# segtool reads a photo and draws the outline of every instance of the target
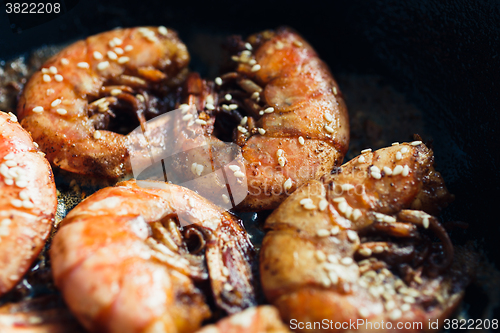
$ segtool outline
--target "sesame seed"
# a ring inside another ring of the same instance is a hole
[[[316,209],[316,206],[315,205],[311,203],[306,203],[308,204],[303,205],[303,208],[307,210],[312,210]]]
[[[262,128],[258,128],[258,130],[259,134],[264,135],[266,132],[266,130]]]
[[[119,58],[117,62],[120,64],[124,64],[130,61],[130,58],[126,56],[123,56]]]
[[[247,42],[246,44],[245,42],[245,46],[248,50],[252,50],[253,49],[251,44]]]
[[[330,232],[326,229],[318,229],[316,233],[318,237],[326,237],[330,236]]]
[[[386,302],[384,306],[387,311],[389,311],[395,308],[396,307],[396,303],[392,300],[390,300]]]
[[[246,176],[245,175],[244,173],[240,171],[236,171],[235,173],[234,171],[234,176],[238,178],[242,178]]]
[[[315,256],[318,261],[322,262],[326,261],[326,256],[324,252],[320,250],[318,250],[315,252]]]
[[[341,187],[343,191],[348,191],[355,188],[355,186],[351,184],[342,184]]]
[[[319,209],[320,211],[324,211],[327,207],[328,205],[328,201],[325,199],[321,199],[319,203]]]
[[[409,175],[409,167],[410,166],[406,165],[403,167],[402,176],[405,177]]]
[[[47,74],[50,73],[48,68],[42,68],[41,71],[43,74]]]
[[[276,154],[278,157],[283,156],[284,152],[284,150],[280,149],[278,149],[276,153]]]
[[[164,26],[159,26],[158,29],[158,33],[161,35],[166,36],[168,33],[168,31],[166,27]]]
[[[304,145],[305,143],[305,141],[303,137],[301,136],[299,136],[298,139],[300,145]]]
[[[132,50],[133,50],[133,46],[132,45],[128,45],[124,47],[124,51],[128,52]]]
[[[62,58],[61,60],[61,64],[66,65],[70,64],[69,63],[69,60],[65,58]]]
[[[222,193],[222,198],[225,203],[229,203],[230,201],[229,197],[227,195],[223,194]]]
[[[124,51],[123,49],[119,47],[116,47],[112,50],[118,55],[123,55]]]
[[[60,108],[55,111],[60,115],[65,115],[67,114],[67,110],[65,109]]]
[[[93,134],[94,139],[98,140],[99,139],[103,136],[102,135],[100,131],[98,130],[96,130]]]
[[[354,210],[352,214],[352,220],[355,221],[359,219],[359,217],[363,216],[362,215],[362,212],[358,209],[354,209]]]
[[[238,105],[236,104],[231,104],[228,106],[229,110],[236,110],[238,107]]]
[[[358,159],[358,160],[360,163],[364,163],[366,161],[364,156],[360,156]]]
[[[337,95],[338,92],[336,87],[334,86],[332,89],[334,95]]]
[[[331,286],[331,280],[327,277],[326,276],[322,278],[321,281],[321,282],[324,287],[328,287]]]
[[[79,62],[77,65],[78,68],[85,69],[89,69],[90,67],[88,63],[86,62]]]
[[[229,276],[230,273],[228,268],[224,266],[223,268],[222,266],[222,271],[221,269],[223,275],[225,276]]]
[[[328,122],[332,122],[333,120],[333,116],[328,113],[326,113],[325,112],[324,117]]]
[[[23,200],[28,200],[29,198],[29,193],[25,190],[24,190],[20,192],[19,195],[20,199]]]
[[[222,107],[224,110],[229,111],[230,111],[229,106],[225,104],[223,104]]]
[[[337,235],[340,231],[340,230],[339,226],[336,225],[332,227],[330,231],[331,234],[333,235]]]
[[[18,199],[13,199],[12,201],[11,199],[11,204],[15,207],[19,208],[22,207],[22,201]]]
[[[302,205],[308,204],[309,203],[313,203],[312,199],[310,198],[305,198],[303,199],[302,199],[298,202]]]
[[[249,131],[245,128],[241,126],[238,126],[237,128],[239,132],[244,133],[244,134],[248,132]]]
[[[13,152],[9,153],[5,156],[4,157],[5,160],[10,160],[14,158],[16,156],[12,153]]]
[[[32,111],[37,113],[45,111],[43,110],[45,109],[41,106],[36,106],[38,107],[34,107],[32,110]]]
[[[347,231],[347,235],[348,239],[352,242],[356,242],[359,238],[358,235],[355,231],[351,230],[349,230]]]
[[[353,263],[353,259],[349,257],[345,257],[340,260],[341,264],[346,265],[351,265]]]
[[[415,303],[415,299],[411,296],[405,296],[404,298],[403,296],[403,301],[406,303],[411,304]]]
[[[260,112],[259,110],[259,115],[264,115],[264,111],[262,109]]]
[[[240,170],[240,167],[237,165],[229,165],[228,167],[231,171],[235,172]]]
[[[110,92],[111,95],[114,96],[120,95],[122,92],[122,90],[118,89],[112,89]]]
[[[378,245],[373,249],[373,253],[378,253],[376,254],[384,252],[384,248],[382,246]]]
[[[43,81],[49,83],[47,82],[51,82],[51,77],[47,74],[43,74]]]
[[[417,146],[423,143],[422,142],[422,141],[414,141],[409,144],[413,146]]]
[[[94,51],[93,54],[94,59],[99,60],[103,59],[103,55],[99,52],[98,51]]]
[[[303,43],[297,40],[293,41],[293,44],[298,47],[302,47],[303,45]]]
[[[17,116],[12,113],[13,112],[8,112],[8,114],[10,118],[11,121],[13,122],[17,122],[18,120]]]
[[[114,37],[112,40],[115,45],[118,46],[122,44],[123,42],[120,38]]]
[[[184,121],[188,121],[192,119],[193,117],[193,115],[191,114],[187,114],[183,116],[182,119]]]
[[[388,175],[391,175],[392,173],[392,169],[386,166],[384,166],[383,169],[384,173]]]
[[[403,147],[401,150],[401,154],[402,152],[403,154],[408,152],[408,148],[407,147]]]
[[[386,215],[386,217],[385,215],[383,219],[384,221],[384,222],[388,223],[392,223],[396,222],[396,218],[395,218],[391,216]]]
[[[215,79],[215,83],[220,86],[220,84],[221,86],[223,82],[221,78],[220,77],[216,77]]]
[[[49,96],[55,92],[54,89],[50,88],[48,90],[47,88],[46,95]]]
[[[359,255],[360,253],[361,255],[366,257],[371,256],[372,252],[371,249],[367,248],[362,248],[358,251]]]
[[[251,71],[251,72],[255,72],[260,70],[261,68],[262,67],[258,64],[256,64],[252,66]]]
[[[404,168],[402,167],[404,166],[398,165],[393,169],[392,175],[396,176],[397,175],[401,174],[402,173]]]
[[[329,271],[328,274],[330,280],[334,285],[338,283],[338,277],[336,273],[332,271]]]
[[[206,109],[210,110],[214,110],[215,109],[214,105],[210,104],[206,104],[205,107]]]
[[[394,142],[390,145],[395,146],[399,145],[399,142]]]
[[[14,182],[13,179],[7,178],[5,178],[4,181],[6,185],[13,185]]]
[[[272,113],[274,112],[274,108],[273,107],[269,107],[265,109],[264,112],[265,113]]]
[[[389,318],[392,320],[397,320],[401,318],[402,314],[401,310],[397,309],[395,309],[390,313]]]
[[[397,151],[399,152],[397,152],[395,157],[397,161],[401,160],[402,159],[402,155],[401,152]]]
[[[56,74],[54,77],[54,79],[58,82],[62,82],[63,80],[63,76],[59,74]]]
[[[61,105],[61,99],[57,99],[55,100],[51,103],[52,108],[53,107],[55,107],[59,105],[60,103]]]
[[[25,208],[30,209],[34,208],[34,204],[30,201],[29,200],[25,200],[23,201],[22,202],[22,206]]]
[[[283,185],[285,190],[287,190],[291,188],[292,186],[292,182],[291,178],[288,178],[284,183]]]
[[[337,197],[331,200],[338,203],[343,202],[347,200],[343,197]]]
[[[427,229],[428,228],[430,223],[429,218],[430,217],[425,216],[422,221],[422,224],[425,229]]]
[[[325,130],[330,133],[333,133],[334,131],[334,129],[328,125],[324,125]]]
[[[401,311],[405,312],[410,311],[411,307],[411,305],[409,304],[404,303],[406,304],[402,304],[400,308],[401,310]]]
[[[232,99],[232,95],[228,94],[227,95],[226,93],[225,98],[227,101],[231,101]]]
[[[203,125],[207,125],[207,122],[204,120],[200,119],[196,119],[195,122],[196,124]]]
[[[50,66],[49,69],[49,73],[53,74],[57,74],[57,68],[54,66]]]
[[[103,61],[105,62],[101,62],[97,65],[97,69],[99,70],[103,70],[109,67],[109,61]]]
[[[108,51],[107,54],[108,58],[112,60],[116,60],[118,57],[116,53],[112,51]]]
[[[246,115],[245,118],[244,116],[240,122],[240,125],[245,126],[247,124],[248,118]]]
[[[360,317],[364,318],[368,318],[370,314],[369,310],[364,308],[360,308],[359,311],[358,309]]]
[[[145,99],[143,95],[141,94],[137,94],[136,97],[139,101],[144,102],[145,102]]]
[[[197,164],[196,167],[196,173],[198,176],[202,176],[201,175],[204,169],[204,165],[200,164]]]
[[[5,165],[9,167],[14,167],[18,165],[16,161],[12,160],[8,160],[4,162]]]
[[[370,148],[366,148],[368,149],[361,150],[361,154],[368,153],[368,152],[372,152],[372,149]]]

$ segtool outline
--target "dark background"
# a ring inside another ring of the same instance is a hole
[[[119,26],[150,25],[163,25],[175,28],[188,46],[196,42],[196,36],[200,32],[213,35],[246,34],[281,25],[288,25],[296,29],[313,45],[335,74],[352,73],[380,75],[426,114],[425,125],[433,137],[438,166],[456,200],[444,214],[444,219],[465,221],[471,224],[464,236],[477,240],[485,250],[488,257],[499,267],[500,261],[499,251],[500,219],[494,212],[500,207],[500,152],[498,111],[499,107],[500,29],[500,5],[498,1],[475,1],[457,0],[452,2],[415,0],[407,1],[394,0],[335,2],[304,1],[300,2],[266,1],[207,1],[202,3],[141,0],[137,2],[82,0],[72,9],[53,20],[18,33],[13,32],[3,8],[0,14],[0,59],[8,59],[44,45],[64,43]],[[194,55],[193,68],[210,75]]]

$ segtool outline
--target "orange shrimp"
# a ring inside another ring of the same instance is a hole
[[[257,307],[253,307],[223,319],[213,325],[209,325],[198,331],[197,333],[290,333],[291,331],[282,323],[277,309],[272,306],[266,305]]]
[[[134,179],[99,191],[86,199],[71,211],[61,223],[62,227],[54,237],[50,252],[54,279],[66,302],[73,313],[86,328],[92,331],[121,332],[192,332],[198,328],[203,320],[210,316],[210,311],[201,292],[194,283],[205,288],[211,288],[216,306],[231,314],[256,304],[253,282],[253,272],[252,263],[254,251],[246,233],[236,218],[188,189],[172,184],[148,181],[138,185]]]
[[[0,295],[4,294],[17,284],[35,260],[43,247],[52,227],[57,205],[56,191],[52,171],[48,162],[36,147],[30,136],[19,124],[15,115],[0,112],[0,272]]]
[[[314,332],[318,330],[308,329],[304,322],[332,322],[325,331],[346,331],[353,328],[344,324],[361,320],[358,330],[367,331],[374,327],[383,330],[382,321],[386,323],[385,331],[415,331],[430,330],[427,320],[443,319],[450,315],[463,297],[465,288],[470,281],[471,258],[455,250],[446,232],[437,219],[427,213],[436,213],[451,200],[439,173],[433,169],[433,152],[418,140],[409,144],[400,144],[373,152],[366,152],[319,180],[311,181],[291,195],[266,221],[266,228],[271,230],[264,238],[261,253],[261,281],[267,299],[278,308],[284,319],[304,324],[295,326],[299,332]],[[441,240],[441,244],[431,242],[433,233]]]
[[[72,44],[50,59],[31,78],[25,87],[18,105],[18,112],[22,126],[28,130],[52,164],[62,169],[76,173],[114,178],[122,176],[131,171],[126,144],[126,134],[139,124],[144,125],[147,119],[172,109],[175,98],[169,96],[171,91],[184,80],[190,58],[185,46],[175,32],[164,27],[142,27],[138,28],[117,29],[92,36]]]
[[[238,53],[233,58],[237,63],[236,71],[217,77],[215,83],[202,81],[196,73],[188,78],[184,91],[186,104],[197,106],[196,121],[203,126],[206,135],[215,140],[214,136],[226,141],[233,141],[241,147],[244,169],[235,169],[234,173],[241,173],[242,180],[248,184],[248,194],[245,200],[237,207],[241,210],[253,210],[274,209],[292,192],[308,180],[318,178],[341,163],[349,143],[349,127],[346,106],[337,84],[324,63],[309,44],[296,33],[284,27],[274,31],[266,31],[249,37],[246,43],[236,38],[233,51]],[[187,165],[201,161],[191,160]]]

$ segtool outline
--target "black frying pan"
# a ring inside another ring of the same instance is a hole
[[[175,28],[189,47],[196,49],[198,40],[207,36],[216,40],[230,34],[246,34],[281,25],[291,26],[301,33],[316,49],[320,55],[330,66],[335,76],[350,73],[382,75],[384,84],[390,84],[425,113],[424,124],[435,151],[438,169],[443,175],[451,192],[456,195],[456,201],[444,212],[443,219],[469,222],[469,229],[453,233],[452,238],[459,243],[469,239],[475,240],[484,251],[487,258],[499,268],[498,243],[500,224],[493,211],[499,206],[500,179],[498,175],[500,143],[497,133],[500,129],[498,116],[500,64],[500,5],[498,1],[476,1],[458,0],[446,5],[438,1],[393,1],[389,0],[337,2],[302,1],[298,2],[259,1],[175,2],[141,0],[136,2],[83,0],[65,2],[68,12],[48,22],[23,30],[33,24],[28,16],[12,24],[2,9],[0,13],[0,60],[6,60],[47,44],[61,44],[119,26],[152,25],[165,25]],[[465,295],[470,318],[481,318],[488,302],[488,295],[498,294],[498,288],[486,289],[476,285]],[[215,74],[195,52],[191,67],[207,77]],[[490,318],[500,318],[498,308]],[[489,281],[491,287],[499,284]]]

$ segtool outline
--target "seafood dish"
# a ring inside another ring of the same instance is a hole
[[[386,331],[430,331],[429,321],[442,321],[455,315],[475,274],[478,256],[474,249],[454,245],[450,236],[451,225],[441,221],[440,212],[454,200],[435,166],[434,151],[418,134],[412,142],[398,142],[378,150],[365,149],[344,164],[352,135],[345,96],[326,63],[300,34],[287,26],[255,33],[246,38],[231,35],[224,45],[228,54],[217,77],[208,80],[189,68],[191,56],[175,29],[160,26],[115,29],[82,39],[58,51],[36,69],[20,92],[15,114],[0,112],[0,180],[2,203],[0,210],[0,331],[12,332],[103,332],[254,333],[371,331],[375,323],[386,322]],[[47,267],[49,293],[17,297],[34,265]],[[363,325],[351,330],[342,323],[363,321]],[[68,200],[65,193],[72,193],[73,202]]]

